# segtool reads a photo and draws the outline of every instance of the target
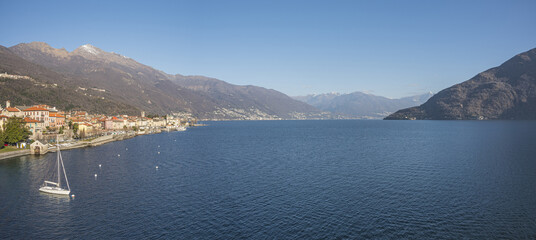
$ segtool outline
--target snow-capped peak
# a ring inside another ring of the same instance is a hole
[[[98,54],[98,50],[96,48],[89,44],[87,44],[82,46],[81,45],[81,49],[89,53],[96,55]]]

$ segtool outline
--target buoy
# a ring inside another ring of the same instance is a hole
[[[156,170],[157,169],[160,167],[156,166]]]
[[[160,146],[161,145],[158,145],[158,149]]]
[[[73,198],[75,198],[75,195],[73,194],[70,196]]]
[[[101,164],[99,164],[99,168],[101,168]]]
[[[160,152],[157,153],[160,154]]]
[[[94,174],[95,178],[99,175],[95,174],[95,176]]]
[[[125,149],[128,150],[128,148]]]
[[[118,157],[120,157],[120,154],[118,154]]]

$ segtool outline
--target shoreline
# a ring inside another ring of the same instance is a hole
[[[3,153],[0,153],[0,160],[4,160],[6,159],[18,157],[28,155],[30,155],[30,150],[28,149],[23,149],[25,150],[20,150]]]
[[[101,136],[90,141],[85,141],[81,140],[74,143],[63,143],[59,144],[62,151],[80,148],[90,147],[94,147],[108,143],[118,141],[126,140],[138,136],[142,135],[159,134],[165,131],[157,131],[159,132],[141,133],[128,133],[122,134]],[[2,160],[29,155],[31,156],[30,149],[23,149],[25,150],[20,150],[9,152],[4,153],[0,153],[0,161]],[[48,148],[48,151],[41,155],[45,155],[49,152],[55,152],[57,151],[55,146]]]

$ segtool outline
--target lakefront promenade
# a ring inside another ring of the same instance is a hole
[[[140,135],[154,134],[161,133],[163,129],[156,129],[158,130],[144,131],[139,131],[119,132],[84,140],[80,140],[74,141],[73,140],[60,142],[59,144],[61,151],[75,149],[77,148],[93,147],[116,141],[126,140]],[[0,160],[18,157],[32,154],[31,149],[21,149],[12,151],[0,153]],[[45,154],[49,152],[56,152],[57,150],[56,144],[48,144],[47,148],[44,152],[42,151],[35,155],[41,155]],[[185,131],[187,127],[179,127],[177,128],[166,128],[165,132],[166,131]]]

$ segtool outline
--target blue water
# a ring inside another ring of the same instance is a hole
[[[536,122],[490,121],[341,121],[282,121],[208,122],[209,126],[193,128],[187,131],[142,136],[97,147],[62,151],[74,199],[56,197],[38,192],[38,188],[53,165],[55,153],[39,157],[29,156],[0,161],[0,238],[51,239],[77,238],[90,239],[130,238],[139,239],[342,239],[382,238],[441,239],[536,239]]]

